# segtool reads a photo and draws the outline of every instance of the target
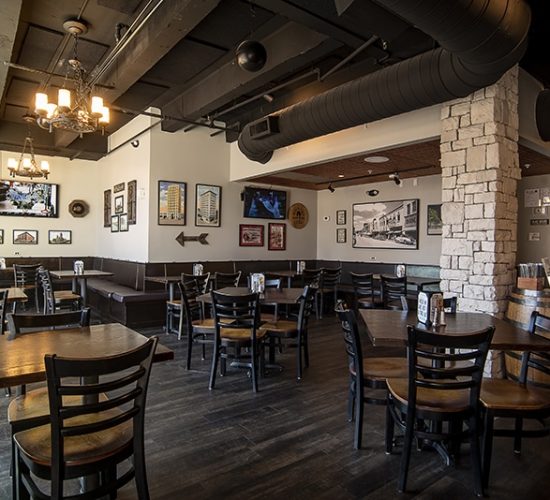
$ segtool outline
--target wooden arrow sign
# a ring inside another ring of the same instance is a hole
[[[203,233],[197,236],[184,236],[184,232],[182,232],[174,239],[182,246],[184,246],[186,241],[197,241],[204,245],[208,245],[208,243],[206,239],[208,235],[208,233]]]

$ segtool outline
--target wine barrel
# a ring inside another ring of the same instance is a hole
[[[550,316],[550,289],[540,290],[535,290],[514,288],[509,297],[508,308],[506,314],[506,320],[523,329],[528,329],[531,313],[535,310],[547,316]],[[507,351],[505,354],[505,362],[506,372],[509,377],[513,379],[517,379],[520,371],[522,351]],[[534,382],[546,385],[550,385],[550,376],[541,373],[537,371],[531,370],[529,374],[528,378]]]

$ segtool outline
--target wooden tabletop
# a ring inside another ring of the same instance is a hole
[[[77,274],[72,270],[60,270],[56,271],[50,271],[50,275],[56,279],[73,278],[81,278],[102,277],[106,277],[113,276],[113,273],[104,271],[96,270],[84,270],[82,274]]]
[[[466,313],[446,314],[445,319],[446,325],[433,329],[417,322],[417,311],[400,311],[376,309],[361,309],[360,313],[367,326],[367,332],[374,346],[406,345],[407,335],[407,325],[413,325],[426,330],[448,335],[456,335],[467,332],[479,331],[491,325],[496,326],[491,348],[499,350],[517,350],[550,351],[550,340],[538,335],[531,335],[527,332],[505,321],[486,314],[476,313]]]
[[[266,288],[264,293],[260,295],[260,301],[265,303],[276,304],[295,304],[298,299],[303,292],[303,288]],[[228,295],[237,296],[243,295],[251,293],[250,289],[246,287],[227,287],[217,290],[217,291]],[[211,296],[209,293],[198,296],[196,300],[206,303],[211,303]]]
[[[180,275],[160,276],[145,276],[145,280],[147,281],[159,283],[163,284],[167,284],[179,282],[181,279],[181,273]]]
[[[117,323],[109,324],[93,325],[86,328],[74,328],[62,330],[38,332],[19,336],[12,340],[8,340],[7,335],[0,336],[0,387],[10,387],[45,380],[44,355],[52,353],[67,357],[86,358],[102,357],[119,354],[138,347],[147,341],[146,337],[131,329]],[[154,356],[154,361],[162,361],[174,359],[174,352],[159,343]]]
[[[9,290],[8,291],[7,303],[20,302],[25,302],[29,299],[23,288],[15,287],[9,288],[0,288],[0,292],[1,291]]]
[[[287,277],[293,278],[297,276],[301,276],[301,274],[298,274],[296,270],[270,270],[262,272],[266,275],[273,276]]]

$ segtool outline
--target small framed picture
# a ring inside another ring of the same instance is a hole
[[[124,195],[120,195],[115,197],[114,201],[114,205],[115,211],[114,209],[115,214],[119,214],[123,212],[124,210]]]
[[[125,183],[124,182],[114,185],[113,189],[114,193],[120,192],[124,190],[125,188]]]
[[[196,185],[195,212],[195,226],[216,227],[220,227],[221,223],[221,186],[198,184]]]
[[[120,232],[124,232],[128,231],[129,228],[128,223],[128,214],[124,213],[126,214],[120,214],[119,219],[119,230]]]
[[[186,225],[186,193],[187,185],[185,182],[171,181],[166,181],[162,180],[158,182],[158,225],[175,225],[182,226]]]
[[[336,242],[339,243],[346,243],[347,239],[347,233],[346,228],[338,228],[336,231]]]
[[[427,235],[442,235],[442,225],[443,227],[441,216],[441,204],[436,204],[432,205],[427,205]]]
[[[286,224],[282,223],[269,223],[268,250],[279,251],[286,250]]]
[[[112,215],[111,218],[111,232],[119,232],[120,219],[119,215]]]
[[[0,229],[0,244],[3,244],[4,242],[4,230],[2,229]]]
[[[239,224],[239,246],[248,247],[264,247],[264,225],[243,224]]]
[[[25,244],[29,245],[34,244],[38,244],[38,230],[17,230],[13,229],[13,244]]]
[[[72,244],[72,231],[68,230],[48,230],[48,244]]]
[[[339,225],[345,225],[346,223],[346,210],[337,210],[336,213],[336,224]]]

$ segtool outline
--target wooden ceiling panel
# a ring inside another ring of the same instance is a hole
[[[59,32],[50,30],[39,26],[30,25],[26,33],[17,62],[19,64],[42,70],[47,70],[49,64],[59,46],[63,39],[63,34]]]

